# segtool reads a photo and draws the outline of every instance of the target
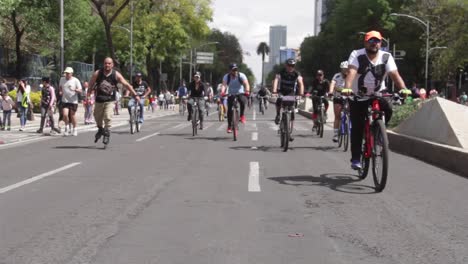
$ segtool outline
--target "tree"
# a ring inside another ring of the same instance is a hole
[[[103,21],[105,30],[107,47],[110,53],[110,55],[113,59],[117,67],[119,67],[120,63],[116,56],[111,31],[111,27],[116,19],[124,9],[129,4],[130,0],[90,0],[93,7]],[[120,4],[115,5],[115,2],[119,2]]]
[[[261,79],[262,77],[261,84],[262,88],[264,85],[264,71],[265,55],[268,55],[270,51],[270,49],[266,42],[262,42],[258,45],[257,50],[257,54],[260,55],[261,53],[262,57],[262,74]]]

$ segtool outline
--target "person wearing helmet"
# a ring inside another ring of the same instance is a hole
[[[333,142],[338,142],[338,133],[341,117],[341,112],[344,102],[342,97],[341,99],[341,93],[345,85],[345,80],[348,73],[348,61],[343,61],[340,65],[341,71],[333,76],[332,80],[330,84],[330,94],[334,95],[333,103],[334,105],[334,114],[335,118],[334,123],[334,131]]]
[[[197,71],[196,73],[195,71],[194,77],[188,88],[188,99],[189,97],[187,104],[188,116],[187,120],[191,122],[193,110],[192,106],[194,102],[194,98],[198,98],[198,105],[200,125],[200,130],[203,130],[203,124],[204,116],[203,114],[205,110],[204,107],[205,86],[203,82],[201,80],[201,73]]]
[[[324,71],[320,69],[316,71],[316,77],[312,82],[312,91],[311,89],[312,96],[313,114],[312,118],[314,122],[314,126],[313,129],[316,129],[316,124],[320,99],[321,96],[327,97],[327,94],[330,90],[330,82],[329,80],[325,78]],[[325,117],[324,115],[325,121],[327,118],[327,112],[329,107],[329,103],[327,99],[325,98],[323,101],[325,108]]]
[[[224,75],[223,80],[223,86],[221,96],[224,96],[228,90],[228,122],[227,133],[232,133],[232,126],[233,106],[234,98],[237,96],[240,107],[240,122],[245,124],[246,120],[244,113],[247,101],[247,97],[250,93],[250,86],[247,78],[245,74],[238,71],[238,67],[236,63],[230,63],[229,68],[230,72]]]
[[[284,96],[298,95],[302,96],[304,92],[304,88],[303,79],[299,72],[295,70],[295,66],[296,62],[294,59],[288,59],[285,63],[285,68],[278,73],[277,73],[273,82],[273,94],[280,94]],[[275,124],[279,124],[280,118],[280,113],[282,101],[280,97],[276,101],[276,111]],[[292,120],[294,120],[294,115],[292,115]]]

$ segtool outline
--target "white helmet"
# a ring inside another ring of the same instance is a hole
[[[348,62],[347,61],[343,61],[342,63],[341,61],[340,68],[343,69],[347,69],[348,67]]]

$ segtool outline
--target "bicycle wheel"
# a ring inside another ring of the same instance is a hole
[[[383,120],[378,120],[374,122],[372,131],[374,140],[372,148],[372,170],[375,187],[377,192],[381,192],[385,188],[387,180],[388,170],[388,139],[385,126]]]
[[[262,101],[260,101],[260,111],[262,114],[263,116],[264,114],[264,103],[263,105]]]
[[[284,124],[282,120],[280,120],[279,127],[279,131],[278,131],[280,135],[280,147],[283,148],[284,146],[285,139]]]
[[[283,149],[284,152],[287,152],[289,146],[290,136],[290,115],[287,113],[283,113],[283,121],[282,119],[283,127],[283,134],[284,134],[283,138],[284,142]]]
[[[192,114],[192,133],[193,131],[192,136],[193,136],[197,135],[198,121],[198,107],[194,107],[192,111],[193,111]]]
[[[358,175],[360,179],[364,179],[367,177],[370,165],[370,158],[366,158],[364,154],[366,150],[366,144],[367,144],[364,140],[362,148],[364,148],[363,149],[361,157],[361,161],[362,169],[358,170]]]
[[[238,110],[236,107],[233,111],[232,129],[233,133],[233,137],[234,141],[237,141],[238,133],[238,129],[239,115]]]
[[[342,116],[340,120],[338,132],[338,148],[339,148],[343,145],[344,137],[344,131],[345,122],[343,113],[341,113]]]
[[[319,131],[320,131],[319,135],[322,139],[323,138],[324,126],[325,121],[324,118],[324,110],[322,107],[320,111],[319,124]]]
[[[349,145],[349,139],[351,132],[351,121],[348,113],[344,116],[346,116],[346,119],[344,129],[344,139],[343,137],[344,145],[344,151],[345,153],[348,149]]]
[[[139,108],[138,106],[137,109],[135,112],[136,112],[135,115],[136,118],[133,120],[135,120],[135,124],[136,132],[140,132],[140,111],[138,110]]]
[[[134,113],[133,109],[131,109],[130,114],[130,121],[129,119],[130,126],[130,130],[131,134],[134,134],[135,130],[134,129],[134,119],[135,121]]]

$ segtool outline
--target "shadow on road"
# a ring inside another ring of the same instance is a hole
[[[230,149],[237,150],[261,151],[266,152],[282,152],[283,150],[279,145],[273,146],[259,146],[252,148],[252,146],[242,146],[230,147]],[[299,147],[290,146],[288,151],[301,150],[315,150],[322,151],[339,152],[343,152],[334,146],[309,146],[311,147],[297,146]],[[292,146],[295,143],[291,143]]]
[[[183,137],[192,136],[192,133],[162,133],[158,135],[161,136],[168,136]]]
[[[356,175],[349,174],[329,173],[327,174],[323,174],[318,177],[309,175],[293,176],[271,177],[267,178],[270,180],[275,181],[281,184],[293,186],[320,186],[327,187],[335,191],[353,194],[369,194],[376,193],[374,187],[357,183],[361,181]]]
[[[197,136],[193,137],[188,137],[184,139],[193,140],[202,140],[215,141],[231,141],[234,139],[231,137],[226,137],[228,136],[222,137],[204,137]]]
[[[93,146],[59,146],[53,147],[56,149],[101,149],[101,146],[95,145],[91,145]]]

